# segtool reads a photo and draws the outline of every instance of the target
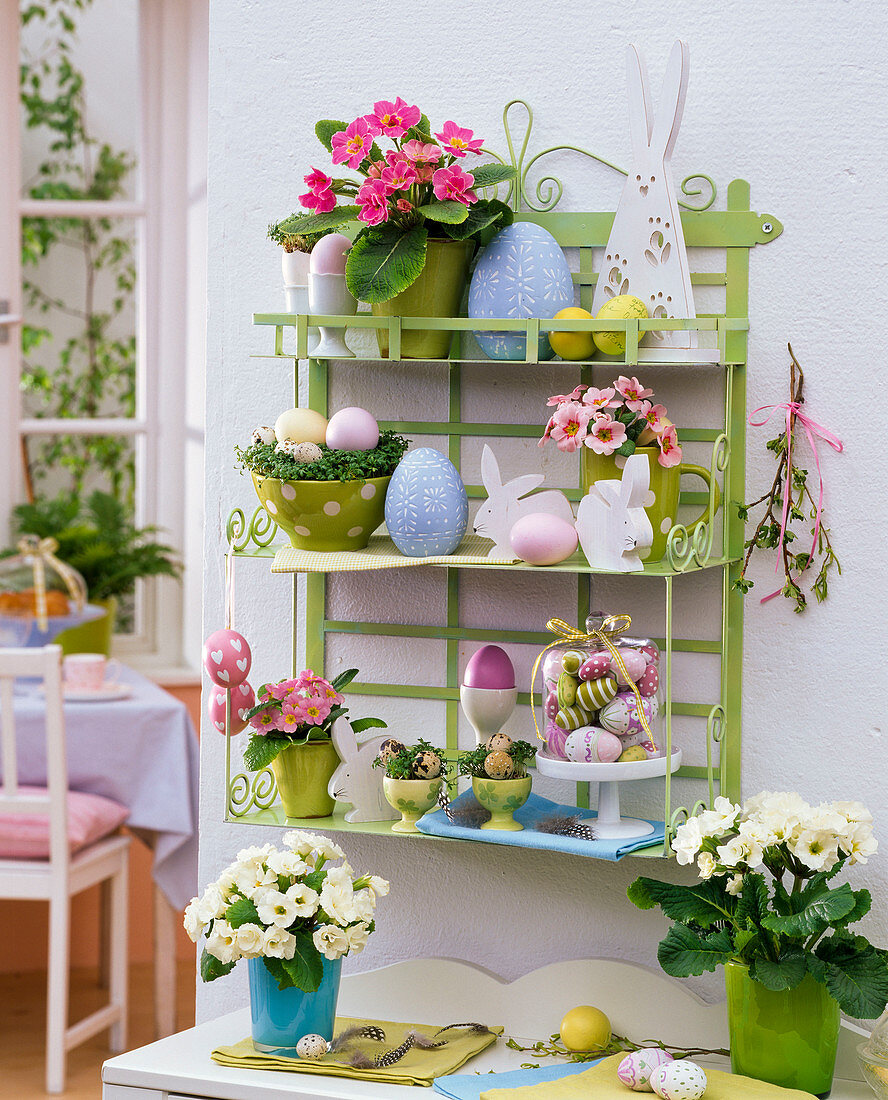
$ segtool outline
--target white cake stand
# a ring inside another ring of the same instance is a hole
[[[596,782],[599,787],[597,819],[588,819],[598,838],[606,839],[624,839],[644,836],[653,832],[654,828],[648,821],[620,817],[619,783],[664,776],[669,772],[674,772],[681,766],[682,752],[676,748],[669,760],[665,757],[619,763],[590,763],[569,761],[552,757],[540,751],[536,754],[535,766],[539,773],[548,777],[576,782]]]

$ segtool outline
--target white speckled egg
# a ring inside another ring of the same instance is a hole
[[[511,528],[509,539],[511,548],[518,557],[529,564],[537,566],[549,566],[563,561],[576,551],[578,540],[576,528],[564,519],[547,513],[540,512],[529,514],[519,519]]]
[[[328,1041],[318,1034],[309,1034],[304,1036],[297,1042],[296,1051],[298,1057],[309,1060],[317,1060],[323,1057],[327,1054],[329,1047]]]
[[[617,1074],[621,1082],[634,1091],[653,1092],[649,1082],[653,1072],[662,1064],[673,1061],[673,1055],[657,1047],[651,1047],[634,1051],[628,1054],[620,1063],[617,1070]]]
[[[305,464],[317,462],[322,456],[322,449],[315,443],[306,441],[294,445],[288,452],[295,461]]]
[[[272,444],[276,442],[276,436],[273,428],[266,426],[259,426],[252,431],[251,440],[252,444],[262,443],[263,444]]]
[[[333,450],[363,451],[375,448],[379,440],[379,427],[375,418],[365,409],[358,407],[347,407],[338,411],[330,418],[326,431],[326,445]]]
[[[591,725],[576,730],[567,737],[564,746],[565,755],[569,760],[587,763],[609,763],[617,760],[623,751],[623,747],[618,737],[607,731]]]
[[[295,441],[286,439],[278,442],[275,447],[275,451],[286,455],[294,459],[296,450],[301,444]]]
[[[650,1077],[650,1084],[654,1093],[663,1100],[699,1100],[703,1095],[707,1086],[707,1078],[703,1068],[686,1058],[663,1063],[653,1071]]]
[[[468,505],[465,487],[454,464],[436,449],[421,447],[406,454],[392,475],[385,500],[385,518],[389,535],[402,554],[413,557],[426,557],[451,554],[463,540],[468,520]]]

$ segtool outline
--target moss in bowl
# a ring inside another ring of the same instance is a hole
[[[302,463],[276,449],[276,444],[256,443],[247,448],[235,448],[242,467],[249,471],[259,500],[271,518],[287,534],[293,548],[318,551],[338,551],[359,549],[366,546],[373,531],[383,522],[385,498],[389,480],[410,442],[391,431],[382,431],[377,447],[366,451],[331,450],[322,445],[320,458],[316,462]]]

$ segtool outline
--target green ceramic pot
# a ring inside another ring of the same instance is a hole
[[[794,989],[776,992],[751,979],[748,967],[738,961],[725,964],[725,974],[732,1069],[734,1073],[762,1080],[785,1088],[806,1091],[820,1097],[828,1096],[831,1088],[836,1057],[840,1020],[839,1007],[826,988],[809,974]]]
[[[288,818],[306,818],[329,817],[333,812],[335,801],[328,793],[328,783],[340,761],[337,752],[330,741],[290,745],[281,751],[271,764],[281,802]]]
[[[118,599],[112,596],[105,599],[89,599],[91,605],[105,608],[106,615],[61,632],[54,638],[54,644],[61,645],[64,655],[80,653],[98,653],[110,656],[113,633],[118,607]]]
[[[654,502],[645,508],[653,530],[653,541],[649,552],[640,554],[641,560],[648,562],[659,562],[666,554],[669,531],[677,522],[681,475],[692,474],[701,478],[709,489],[712,474],[705,467],[687,462],[671,467],[664,467],[658,462],[659,446],[637,447],[635,454],[648,455],[650,471],[650,489],[654,495]],[[596,480],[620,480],[625,459],[616,455],[599,455],[583,445],[581,449],[582,490],[586,492]],[[699,517],[685,526],[690,536],[701,524],[711,522],[711,512],[708,504]],[[716,483],[715,508],[717,512],[720,502],[720,491]],[[621,458],[621,466],[617,465],[616,458]]]
[[[525,804],[530,794],[532,781],[530,775],[520,779],[500,780],[484,779],[473,777],[472,782],[473,791],[478,802],[491,813],[491,819],[480,827],[483,829],[491,829],[507,831],[522,831],[524,826],[514,820],[513,813]]]
[[[328,552],[359,549],[366,546],[372,533],[384,520],[385,499],[390,476],[349,481],[285,481],[264,477],[253,472],[252,477],[256,493],[269,516],[288,536],[292,546],[297,549]]]
[[[372,304],[372,315],[379,317],[389,316],[443,318],[459,316],[474,243],[431,238],[427,241],[425,266],[415,282],[403,292],[386,302]],[[453,335],[452,331],[413,331],[401,329],[401,358],[447,359]],[[380,355],[387,358],[389,352],[389,336],[387,330],[379,329],[377,333]]]
[[[401,820],[392,823],[392,831],[398,833],[418,833],[416,822],[435,805],[443,781],[442,777],[430,780],[420,779],[413,780],[397,779],[385,776],[383,782],[383,788],[386,799],[393,808],[401,813]]]

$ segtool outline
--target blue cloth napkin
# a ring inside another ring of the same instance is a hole
[[[478,1100],[483,1092],[493,1088],[514,1088],[550,1082],[587,1070],[599,1061],[542,1066],[535,1069],[521,1069],[513,1071],[492,1074],[486,1073],[448,1075],[434,1079],[433,1089],[452,1100]]]
[[[651,821],[655,831],[645,836],[636,838],[588,840],[538,832],[536,826],[538,822],[554,814],[583,815],[584,819],[592,816],[591,824],[594,830],[594,813],[572,806],[557,804],[547,799],[531,794],[526,804],[514,813],[514,818],[524,826],[523,831],[486,830],[459,825],[450,821],[443,810],[427,814],[417,822],[417,829],[426,834],[507,845],[546,849],[614,861],[633,851],[663,843],[665,836],[664,822]],[[474,794],[469,789],[452,802],[452,807],[456,808],[474,801]]]

